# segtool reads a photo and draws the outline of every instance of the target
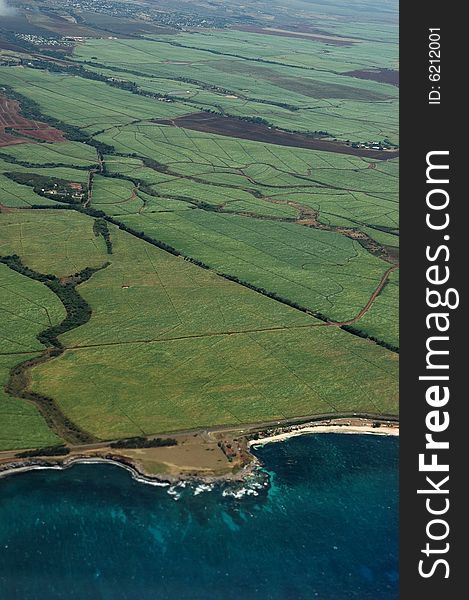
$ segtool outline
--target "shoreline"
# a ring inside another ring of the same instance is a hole
[[[269,443],[286,441],[291,438],[309,434],[337,433],[346,434],[373,435],[392,436],[399,436],[399,428],[398,424],[385,427],[374,427],[368,424],[352,425],[343,425],[335,423],[335,424],[326,425],[322,424],[318,425],[308,424],[296,427],[291,430],[261,438],[249,440],[248,445],[249,448],[258,446],[262,446]]]
[[[0,480],[15,475],[20,475],[31,471],[44,470],[66,470],[80,464],[100,464],[116,466],[129,472],[132,478],[139,483],[161,487],[165,487],[173,485],[183,481],[190,481],[206,483],[211,483],[231,481],[242,481],[253,471],[253,467],[259,464],[255,457],[251,464],[247,465],[242,469],[243,473],[220,475],[205,475],[201,473],[197,475],[186,475],[178,476],[174,475],[160,476],[151,476],[140,470],[139,465],[130,464],[123,460],[119,460],[115,458],[95,457],[91,458],[85,457],[74,457],[71,459],[58,462],[47,462],[44,458],[26,465],[24,460],[19,464],[12,463],[6,466],[6,468],[0,471]]]
[[[303,423],[294,422],[287,424],[265,427],[238,428],[230,431],[230,436],[224,430],[216,430],[204,436],[200,434],[201,439],[194,442],[196,448],[206,443],[206,437],[213,438],[210,443],[218,446],[227,444],[231,449],[231,443],[237,447],[235,458],[226,463],[221,471],[211,470],[202,465],[192,467],[162,462],[163,465],[172,465],[168,471],[152,472],[145,467],[149,452],[136,455],[135,450],[116,452],[107,447],[89,449],[79,448],[72,449],[72,453],[64,457],[44,457],[24,458],[12,457],[0,463],[0,479],[35,470],[64,470],[79,464],[110,464],[127,470],[135,481],[149,485],[165,487],[184,481],[211,483],[246,480],[261,463],[251,450],[269,443],[283,442],[291,438],[305,435],[335,433],[345,434],[399,436],[399,424],[397,420],[380,418],[360,417],[349,418],[339,417],[313,420]]]
[[[142,483],[161,486],[171,485],[170,482],[148,479],[142,475],[135,469],[131,466],[117,460],[102,458],[80,458],[78,457],[71,460],[60,463],[55,463],[45,464],[47,461],[41,461],[37,463],[26,464],[19,466],[11,466],[0,472],[0,479],[15,475],[37,470],[66,470],[78,464],[106,464],[116,466],[124,469],[131,473],[132,478]]]

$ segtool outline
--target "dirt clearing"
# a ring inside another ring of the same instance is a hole
[[[0,147],[23,143],[31,143],[35,140],[50,142],[62,142],[67,141],[61,131],[55,128],[51,127],[46,123],[30,120],[21,115],[19,102],[0,95]]]

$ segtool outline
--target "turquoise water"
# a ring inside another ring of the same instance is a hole
[[[234,599],[291,600],[394,600],[398,598],[398,439],[394,437],[324,434],[298,437],[283,443],[269,444],[255,451],[265,466],[248,484],[196,485],[156,487],[135,482],[127,471],[110,465],[78,465],[64,471],[41,470],[0,480],[0,599],[5,600],[125,600],[230,600]]]

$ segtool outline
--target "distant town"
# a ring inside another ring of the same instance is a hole
[[[111,2],[104,0],[64,0],[60,2],[60,6],[64,9],[80,12],[92,12],[104,14],[111,17],[122,18],[137,19],[154,23],[165,27],[169,27],[181,30],[200,27],[207,28],[219,28],[224,27],[228,24],[228,20],[220,17],[211,17],[206,15],[190,14],[177,11],[166,11],[148,6],[139,3],[117,2]]]

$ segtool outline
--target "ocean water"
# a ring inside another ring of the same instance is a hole
[[[69,469],[34,471],[0,480],[0,600],[230,600],[234,599],[291,600],[396,600],[398,596],[398,438],[367,435],[321,434],[292,438],[286,442],[269,444],[255,451],[264,466],[247,484],[153,486],[135,482],[127,471],[111,465],[77,465]]]

